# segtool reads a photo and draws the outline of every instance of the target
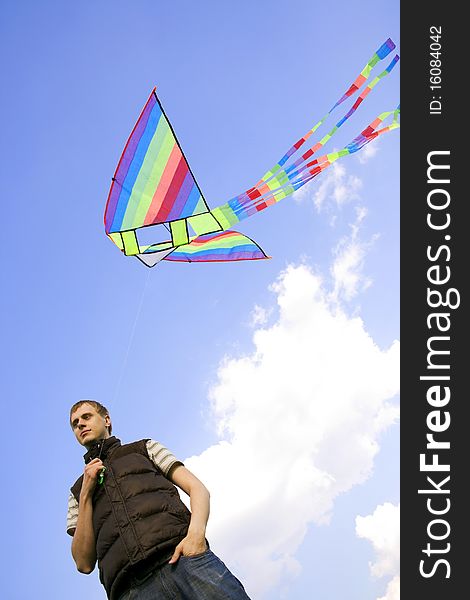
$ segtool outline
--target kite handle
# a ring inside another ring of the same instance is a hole
[[[106,469],[106,467],[103,467],[100,472],[98,479],[98,484],[101,485],[102,485],[104,481],[104,477]]]

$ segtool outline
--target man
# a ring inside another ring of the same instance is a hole
[[[67,531],[72,537],[72,554],[79,572],[90,574],[98,561],[100,579],[110,600],[152,600],[163,599],[186,600],[250,600],[241,583],[209,549],[205,535],[209,511],[209,492],[203,484],[161,444],[149,439],[122,445],[119,439],[111,435],[112,425],[108,410],[97,401],[83,400],[74,404],[70,411],[70,424],[79,443],[87,448],[84,473],[71,488],[67,519]],[[175,484],[190,496],[191,511],[182,503]]]

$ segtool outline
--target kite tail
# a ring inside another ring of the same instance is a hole
[[[357,136],[341,150],[323,155],[312,160],[313,156],[329,141],[338,130],[355,112],[364,100],[379,82],[390,73],[399,61],[399,56],[395,55],[389,65],[364,88],[350,109],[323,138],[288,166],[283,167],[288,160],[324,122],[334,109],[358,91],[368,79],[373,67],[396,47],[393,41],[388,39],[376,52],[352,84],[324,117],[302,138],[296,142],[280,160],[256,185],[222,205],[210,211],[215,220],[225,229],[229,229],[242,220],[278,202],[309,182],[341,157],[357,152],[367,144],[381,135],[398,127],[399,108],[382,113],[375,119]],[[390,125],[382,127],[383,122],[393,115],[393,120]]]
[[[288,150],[276,165],[254,186],[230,200],[225,204],[212,210],[211,214],[218,220],[225,229],[283,199],[313,179],[339,158],[357,151],[383,133],[398,127],[398,110],[382,113],[348,145],[338,152],[333,152],[312,160],[313,155],[325,146],[340,128],[356,111],[375,86],[389,74],[399,61],[399,56],[395,55],[387,67],[366,85],[352,106],[324,137],[288,166],[284,166],[289,158],[303,146],[307,140],[325,121],[334,109],[357,92],[369,78],[373,67],[387,56],[396,46],[389,38],[375,53],[347,90],[322,119]],[[378,130],[381,123],[393,113],[395,117],[392,125]]]
[[[273,168],[266,172],[260,181],[253,187],[232,199],[232,201],[242,203],[249,202],[251,194],[257,190],[265,192],[264,185],[276,188],[289,172],[289,169],[295,168],[299,164],[310,157],[327,143],[338,130],[354,113],[367,96],[378,83],[391,72],[399,60],[399,56],[395,55],[387,68],[372,80],[364,89],[352,107],[336,124],[326,135],[287,169],[281,169],[289,158],[299,150],[311,136],[327,119],[334,110],[346,100],[354,95],[364,84],[369,78],[373,68],[379,61],[387,57],[395,47],[394,42],[389,38],[374,54],[348,89],[319,122],[292,146],[283,156]]]

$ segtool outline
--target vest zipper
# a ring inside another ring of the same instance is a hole
[[[109,464],[108,467],[109,473],[114,481],[115,487],[120,497],[121,503],[127,518],[127,520],[131,529],[137,546],[142,555],[142,559],[145,559],[146,556],[142,546],[141,545],[132,521],[129,515],[127,508],[126,503],[122,495],[120,487],[118,483],[112,467]],[[120,534],[120,538],[127,552],[130,561],[133,562],[124,540],[124,536]],[[113,503],[109,495],[106,484],[104,487],[111,505],[114,514],[114,508]],[[118,523],[118,519],[117,519],[115,515],[116,524],[121,532],[121,528]]]

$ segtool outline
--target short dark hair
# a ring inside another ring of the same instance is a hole
[[[108,409],[102,404],[97,401],[84,399],[74,403],[70,410],[69,420],[71,424],[71,416],[81,405],[85,404],[89,404],[94,407],[97,412],[103,417],[110,416]],[[112,432],[112,426],[111,421],[108,429],[110,435]]]

